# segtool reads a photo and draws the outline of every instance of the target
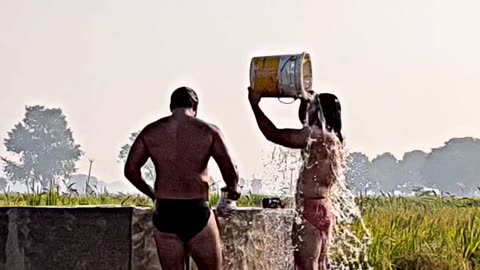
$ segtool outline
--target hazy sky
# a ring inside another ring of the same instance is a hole
[[[428,150],[441,145],[451,137],[470,136],[480,137],[479,115],[480,111],[480,37],[478,33],[480,2],[475,0],[410,0],[396,1],[374,0],[352,1],[301,0],[197,1],[132,1],[0,0],[0,137],[4,138],[13,125],[22,119],[25,112],[24,106],[38,104],[62,108],[78,142],[86,154],[78,164],[80,173],[88,173],[88,158],[94,158],[93,174],[103,181],[123,180],[122,168],[117,161],[118,152],[130,133],[169,113],[169,96],[175,88],[184,85],[193,87],[200,96],[199,117],[218,125],[224,132],[243,177],[262,171],[261,148],[268,145],[258,129],[247,100],[249,65],[251,57],[261,55],[309,52],[313,60],[314,90],[322,92],[330,91],[338,95],[343,105],[344,129],[349,149],[366,152],[371,158],[388,150],[400,158],[404,152],[416,149]],[[271,99],[260,103],[278,127],[299,127],[296,112],[298,104],[285,105]],[[216,164],[212,161],[210,167],[217,174]],[[7,153],[2,145],[0,155]]]

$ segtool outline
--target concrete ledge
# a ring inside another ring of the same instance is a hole
[[[128,270],[131,256],[130,244],[131,240],[131,222],[132,210],[127,208],[0,208],[0,236],[4,241],[0,241],[0,270],[19,270],[85,269],[111,269]]]
[[[25,270],[82,269],[157,270],[161,269],[156,251],[151,220],[151,209],[145,208],[115,207],[42,207],[0,208],[0,270]],[[218,218],[223,245],[225,269],[272,270],[292,269],[292,253],[290,235],[293,219],[293,211],[288,209],[240,208],[231,219]],[[196,269],[192,261],[192,269]]]

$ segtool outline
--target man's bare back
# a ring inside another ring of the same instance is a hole
[[[140,134],[144,144],[149,149],[150,157],[158,172],[155,184],[155,192],[156,198],[188,199],[203,199],[208,200],[209,178],[207,168],[208,162],[211,156],[220,164],[226,179],[233,179],[237,178],[236,169],[230,158],[224,143],[220,130],[214,126],[196,118],[180,113],[167,117],[163,118],[147,126]]]
[[[238,183],[238,173],[225,144],[221,131],[216,127],[197,118],[196,114],[198,99],[195,92],[189,88],[183,87],[173,91],[170,107],[172,114],[146,126],[139,134],[132,146],[125,167],[125,177],[140,190],[155,201],[155,208],[152,218],[152,222],[156,229],[155,234],[159,258],[163,269],[183,270],[185,254],[190,253],[199,270],[222,270],[222,259],[220,239],[217,224],[208,202],[208,194],[209,188],[207,166],[209,160],[212,156],[219,167],[226,184],[226,188],[233,198],[238,198],[239,194]],[[155,165],[156,178],[154,190],[148,186],[141,177],[140,170],[149,157]]]

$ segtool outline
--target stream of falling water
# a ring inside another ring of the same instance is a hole
[[[354,195],[347,186],[344,175],[345,165],[345,160],[343,157],[347,154],[342,152],[342,154],[335,157],[342,165],[341,170],[338,174],[338,180],[333,186],[331,192],[331,198],[333,205],[333,211],[336,218],[336,222],[334,228],[329,250],[330,269],[348,270],[361,269],[373,269],[368,263],[367,250],[370,240],[370,234],[363,221],[359,207],[356,205]],[[266,165],[264,174],[261,178],[267,180],[265,184],[271,188],[268,189],[282,196],[288,195],[293,197],[299,175],[303,169],[308,159],[308,149],[301,155],[298,150],[292,150],[277,146],[274,146],[270,157],[263,161]],[[293,260],[293,255],[282,252],[282,256],[275,256],[281,259]],[[294,248],[289,241],[290,246],[285,242],[282,247],[288,252],[292,252]],[[293,269],[293,262],[290,261],[291,268],[286,267],[281,269]],[[291,230],[291,227],[281,228],[287,230]]]

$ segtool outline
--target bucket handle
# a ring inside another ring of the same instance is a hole
[[[293,55],[289,57],[285,62],[280,69],[278,77],[279,75],[280,77],[281,72],[283,72],[283,71],[286,66],[292,59],[296,57],[297,56]],[[278,79],[280,78],[277,78],[276,87],[278,90],[280,80]]]
[[[288,63],[297,57],[296,55],[292,55],[287,59],[280,69],[280,73],[282,72]],[[295,102],[298,98],[296,97],[294,97],[292,102],[286,103],[288,102],[282,102],[280,98],[280,96],[278,99],[280,103],[285,104],[291,104]],[[277,79],[277,81],[276,86],[278,90],[279,84],[279,79]]]
[[[280,103],[285,104],[292,104],[297,100],[296,96],[294,99],[293,97],[293,101],[288,103],[286,102],[282,102],[280,97],[279,96],[278,100]]]
[[[280,97],[277,98],[280,103],[285,104],[292,104],[298,99],[300,98],[297,97],[292,97],[293,99],[293,101],[288,103],[286,102],[282,102]],[[323,113],[323,110],[322,111]]]

